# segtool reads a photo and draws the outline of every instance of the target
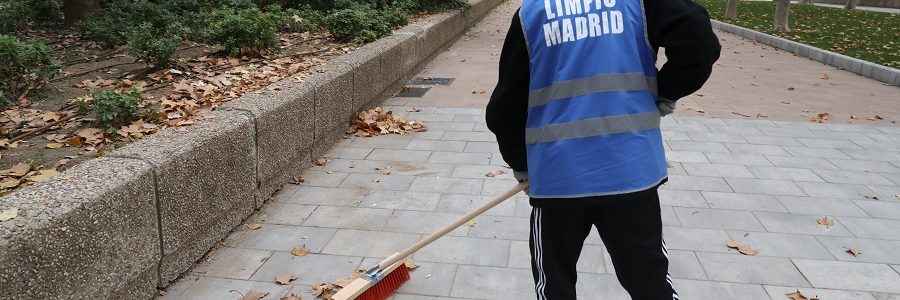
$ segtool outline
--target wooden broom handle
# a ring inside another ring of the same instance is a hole
[[[384,270],[417,251],[450,232],[506,200],[525,189],[528,185],[527,181],[519,183],[513,188],[495,197],[488,202],[458,219],[452,223],[444,227],[438,231],[423,239],[404,250],[394,254],[379,263],[380,269]]]

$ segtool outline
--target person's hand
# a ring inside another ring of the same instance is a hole
[[[659,112],[661,116],[665,116],[669,114],[673,113],[676,108],[676,102],[668,99],[663,98],[659,98],[659,100],[656,104],[658,108]]]

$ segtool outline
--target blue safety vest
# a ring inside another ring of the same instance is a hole
[[[656,54],[649,43],[642,0],[524,0],[520,13],[530,58],[530,79],[526,133],[527,163],[531,198],[570,198],[622,194],[645,190],[661,183],[667,176],[667,167],[659,124],[660,116],[656,104]]]

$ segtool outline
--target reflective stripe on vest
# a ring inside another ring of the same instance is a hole
[[[525,133],[530,196],[537,198],[568,198],[629,193],[653,187],[666,177],[666,163],[659,124],[660,117],[655,104],[657,97],[655,54],[647,40],[642,0],[524,0],[520,15],[530,58],[530,75],[527,124]]]

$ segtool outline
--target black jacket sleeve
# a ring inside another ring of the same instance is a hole
[[[659,97],[675,101],[696,91],[706,82],[719,55],[721,47],[711,27],[708,14],[704,8],[688,0],[643,0],[646,12],[648,38],[655,51],[664,46],[667,61],[659,71],[658,76]],[[528,87],[530,80],[529,66],[530,60],[519,16],[517,11],[513,17],[501,54],[499,66],[499,80],[487,106],[486,116],[488,128],[496,135],[500,151],[504,159],[514,171],[527,171],[525,147],[525,127],[527,116]]]
[[[719,58],[721,47],[717,37],[712,30],[707,11],[701,6],[689,0],[644,0],[647,20],[647,30],[649,40],[655,51],[660,47],[664,48],[667,61],[659,71],[657,76],[659,96],[665,99],[675,101],[700,89],[710,76],[715,62]]]
[[[523,32],[517,11],[514,16],[503,46],[499,63],[499,81],[492,94],[486,110],[486,119],[488,128],[496,135],[500,152],[507,163],[513,170],[519,172],[526,171],[525,130],[530,77],[529,68],[529,57]]]

